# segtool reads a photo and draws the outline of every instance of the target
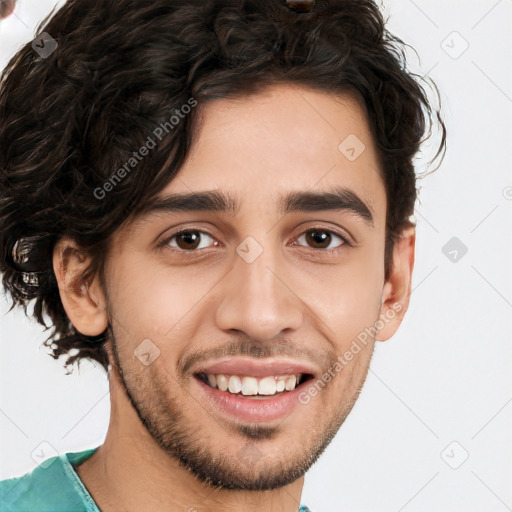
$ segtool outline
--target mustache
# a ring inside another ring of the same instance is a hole
[[[187,373],[193,365],[215,359],[230,357],[248,356],[257,359],[284,357],[289,357],[297,360],[307,361],[315,363],[321,368],[329,368],[337,358],[337,354],[333,350],[327,351],[323,351],[316,347],[302,347],[288,340],[270,340],[266,342],[256,341],[245,338],[237,338],[229,341],[224,345],[182,356],[179,360],[177,366],[179,373]]]

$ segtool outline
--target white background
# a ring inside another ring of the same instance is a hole
[[[417,206],[417,251],[410,308],[397,334],[388,342],[378,343],[367,382],[356,406],[331,445],[307,475],[302,501],[315,512],[352,511],[392,512],[411,511],[487,512],[512,510],[512,321],[512,245],[511,240],[512,170],[512,0],[385,0],[384,13],[390,16],[388,28],[417,50],[420,62],[410,53],[410,68],[421,75],[428,73],[439,86],[448,133],[448,152],[441,169],[420,181],[420,200]],[[108,424],[109,401],[106,377],[98,367],[84,362],[81,371],[67,377],[60,363],[50,358],[40,346],[46,336],[36,323],[25,319],[22,310],[7,313],[7,302],[1,299],[0,479],[21,474],[37,466],[31,455],[43,441],[62,453],[96,446],[102,443]],[[0,24],[0,69],[21,44],[32,39],[37,22],[54,6],[55,0],[20,0],[16,14]],[[441,250],[452,237],[457,237],[469,250],[454,263]],[[418,159],[418,169],[423,171],[427,152],[424,159]]]

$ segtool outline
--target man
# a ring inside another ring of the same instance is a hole
[[[105,442],[98,448],[62,456],[21,477],[0,483],[2,511],[82,510],[93,511],[306,511],[300,500],[305,474],[335,435],[352,408],[366,378],[375,342],[389,339],[396,331],[408,307],[414,258],[415,229],[410,220],[416,196],[413,157],[420,146],[431,110],[423,89],[405,69],[397,51],[401,42],[386,32],[380,11],[371,0],[288,2],[273,0],[191,2],[186,0],[97,1],[69,0],[41,30],[36,47],[27,44],[11,61],[4,72],[0,93],[1,194],[0,225],[3,283],[17,305],[34,299],[36,319],[51,318],[54,330],[48,341],[54,356],[67,355],[68,364],[86,357],[100,362],[109,373],[111,416]]]

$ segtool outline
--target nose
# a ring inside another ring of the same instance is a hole
[[[225,331],[236,330],[244,333],[253,340],[265,341],[299,328],[303,321],[304,304],[295,291],[290,272],[286,272],[282,257],[275,251],[266,248],[254,261],[250,262],[237,255],[232,269],[222,280],[221,300],[216,312],[216,321],[219,328]]]

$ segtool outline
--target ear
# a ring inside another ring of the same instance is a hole
[[[385,341],[391,337],[398,329],[408,308],[411,291],[411,283],[415,254],[415,225],[410,225],[403,230],[393,249],[393,259],[390,274],[383,287],[380,313],[380,317],[377,322],[378,326],[378,332],[375,337],[376,341]]]
[[[97,336],[104,332],[108,325],[108,317],[106,311],[106,299],[98,275],[86,280],[82,279],[91,261],[70,237],[64,237],[55,244],[53,255],[53,268],[58,284],[61,300],[67,315],[75,329],[86,336]]]

